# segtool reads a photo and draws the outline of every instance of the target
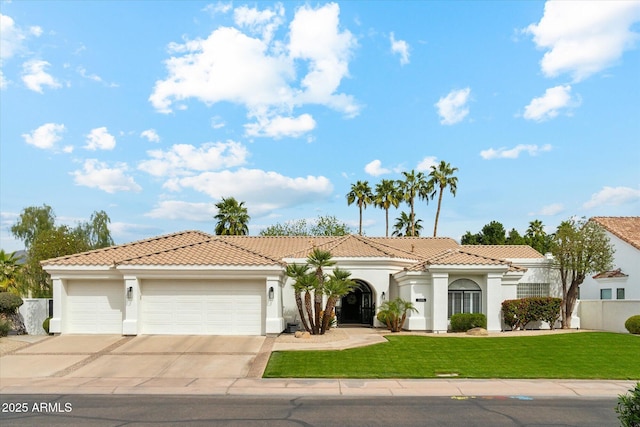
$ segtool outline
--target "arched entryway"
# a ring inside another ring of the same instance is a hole
[[[448,288],[448,316],[450,319],[452,315],[460,313],[482,313],[482,292],[480,286],[472,280],[468,279],[458,279],[451,283]]]
[[[336,307],[337,324],[355,324],[372,326],[375,313],[375,306],[372,288],[366,283],[359,280],[355,280],[357,285],[353,291],[341,298],[340,306]]]

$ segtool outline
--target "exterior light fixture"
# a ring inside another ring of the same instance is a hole
[[[131,299],[133,294],[133,287],[131,286],[130,285],[127,289],[127,293],[126,291],[127,297],[129,299]]]
[[[381,300],[384,301],[386,300],[386,293],[383,291],[381,294]]]
[[[269,300],[273,300],[274,298],[274,288],[275,287],[271,286],[268,291],[268,298]]]

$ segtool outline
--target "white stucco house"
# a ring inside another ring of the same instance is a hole
[[[489,331],[502,330],[501,305],[503,300],[526,296],[547,296],[553,293],[549,277],[550,260],[528,246],[463,246],[449,238],[383,238],[352,235],[333,237],[216,236],[197,231],[185,231],[103,249],[47,260],[42,265],[52,278],[54,306],[50,327],[51,332],[65,334],[80,333],[225,335],[260,335],[281,333],[289,322],[296,322],[297,312],[291,281],[285,274],[286,264],[304,262],[314,247],[330,251],[338,267],[348,270],[358,286],[352,293],[342,298],[337,307],[337,323],[381,326],[375,318],[376,308],[387,299],[398,297],[413,302],[418,310],[407,319],[406,330],[447,332],[450,315],[461,312],[480,312],[486,314]]]
[[[580,286],[580,299],[587,300],[624,300],[628,299],[635,300],[640,300],[640,217],[592,217],[589,221],[594,221],[603,227],[615,251],[614,256],[614,265],[611,271],[601,272],[586,278]]]

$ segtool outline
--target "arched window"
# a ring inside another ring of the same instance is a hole
[[[480,286],[470,279],[457,279],[449,285],[448,300],[448,317],[450,318],[453,314],[464,313],[481,313],[482,293]]]

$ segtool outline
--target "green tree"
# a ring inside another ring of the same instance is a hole
[[[484,226],[481,232],[482,237],[481,241],[483,245],[502,245],[506,243],[506,232],[504,226],[500,222],[496,221],[492,221]]]
[[[362,235],[362,231],[363,209],[366,209],[367,205],[372,204],[373,198],[371,187],[369,185],[368,181],[357,181],[356,183],[351,185],[351,189],[346,196],[348,205],[356,203],[359,209],[359,235]]]
[[[410,216],[405,212],[401,212],[400,217],[396,218],[396,222],[394,225],[394,230],[392,235],[396,237],[420,237],[420,232],[423,228],[421,224],[422,220],[412,221]]]
[[[258,233],[262,236],[305,236],[309,235],[309,231],[307,223],[305,219],[300,219],[298,220],[288,221],[284,223],[278,223],[267,227]]]
[[[443,160],[437,166],[431,166],[431,171],[429,175],[428,187],[432,189],[430,196],[432,200],[437,192],[438,194],[438,202],[434,225],[433,237],[437,237],[437,231],[439,216],[441,208],[442,197],[445,189],[448,187],[452,195],[455,197],[457,189],[458,178],[453,174],[459,169],[456,167],[451,167],[451,165]]]
[[[7,253],[3,250],[0,250],[0,291],[5,292],[9,292],[15,295],[20,295],[23,293],[21,287],[21,274],[22,266],[20,262],[21,258],[17,256],[16,252]]]
[[[514,228],[512,228],[509,232],[506,238],[506,244],[511,245],[525,245],[527,244],[524,237],[521,236],[518,231]]]
[[[324,334],[329,329],[330,321],[338,299],[352,291],[355,288],[356,284],[353,280],[349,279],[351,273],[343,269],[335,268],[325,283],[323,291],[327,297],[327,301],[323,315],[320,334]]]
[[[413,303],[399,298],[397,298],[391,301],[386,301],[381,304],[379,313],[377,315],[378,320],[386,324],[388,329],[392,332],[397,332],[401,331],[404,325],[408,312],[418,312]]]
[[[313,236],[344,236],[352,233],[351,228],[345,223],[340,221],[334,216],[329,215],[327,216],[319,216],[317,220],[311,225],[309,234]]]
[[[234,197],[225,198],[223,197],[221,201],[215,205],[219,212],[214,217],[217,221],[215,228],[216,235],[248,235],[248,225],[250,218],[247,209],[244,205],[244,201],[239,203]]]
[[[418,236],[416,228],[415,209],[415,201],[416,197],[422,200],[427,200],[431,191],[425,176],[424,173],[420,172],[416,173],[414,169],[410,172],[402,172],[405,180],[398,181],[399,190],[402,198],[410,207],[410,213],[409,217],[410,223],[410,234],[405,232],[405,235],[412,236]]]
[[[553,236],[549,235],[545,232],[543,223],[539,220],[534,220],[529,223],[529,226],[525,234],[525,243],[532,247],[542,254],[550,252],[553,244]]]
[[[315,313],[313,329],[313,334],[318,334],[320,331],[320,311],[322,310],[323,290],[325,281],[324,268],[335,265],[330,252],[322,250],[318,248],[314,248],[310,255],[307,258],[307,262],[312,269],[314,269],[317,282],[317,286],[314,292],[314,307]]]
[[[306,331],[311,333],[313,329],[310,327],[305,314],[305,309],[307,309],[307,313],[311,312],[311,300],[309,296],[308,308],[304,302],[303,304],[302,295],[303,291],[307,294],[314,289],[316,285],[307,280],[310,276],[315,282],[315,276],[308,274],[309,267],[308,264],[289,264],[286,268],[286,274],[294,280],[293,286],[294,292],[294,296],[303,327]],[[309,319],[313,319],[313,315],[309,315]]]
[[[45,204],[42,206],[33,206],[24,208],[20,215],[18,220],[11,228],[12,234],[18,239],[24,242],[26,248],[28,249],[33,241],[39,233],[54,229],[55,225],[55,215],[52,208]]]
[[[345,223],[341,222],[334,216],[320,216],[315,220],[308,222],[304,219],[301,219],[273,225],[261,230],[259,234],[263,236],[341,236],[351,234],[352,232],[349,226]]]
[[[562,329],[571,329],[571,318],[577,298],[579,288],[588,274],[610,270],[612,266],[614,250],[604,230],[598,223],[591,221],[570,219],[561,223],[558,227],[555,236],[553,251],[555,267],[559,270],[562,288]]]
[[[401,201],[401,196],[399,192],[397,184],[394,180],[383,180],[375,186],[374,205],[385,210],[385,236],[389,237],[389,210],[391,206],[398,208]]]
[[[480,233],[473,234],[469,231],[466,231],[464,235],[461,238],[461,244],[464,245],[479,245],[483,243],[481,243],[482,237]]]

